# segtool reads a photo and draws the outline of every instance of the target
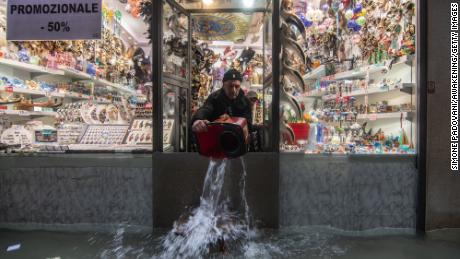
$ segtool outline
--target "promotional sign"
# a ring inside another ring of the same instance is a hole
[[[7,8],[7,40],[17,41],[28,40],[58,40],[101,39],[101,16],[102,0],[9,0]]]

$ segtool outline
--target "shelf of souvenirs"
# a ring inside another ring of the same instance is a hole
[[[400,84],[391,85],[375,86],[371,86],[367,89],[356,89],[349,92],[342,93],[342,97],[360,96],[372,94],[387,93],[396,91],[400,91],[411,95],[414,91],[415,85],[414,83],[404,83]],[[316,89],[308,91],[304,94],[304,97],[320,97],[324,101],[335,100],[339,96],[336,94],[329,94],[325,87],[320,89]]]
[[[358,114],[357,116],[357,120],[364,120],[373,121],[387,119],[397,119],[412,120],[414,115],[414,112],[410,112],[403,111],[405,112],[398,112],[378,113]]]
[[[95,152],[126,153],[150,153],[153,149],[152,145],[138,145],[116,144],[111,145],[91,144],[72,144],[68,145],[50,144],[44,144],[34,143],[34,144],[21,147],[21,145],[11,145],[0,150],[0,156],[17,153],[29,153],[33,154],[40,153],[78,153],[82,152],[87,153]]]
[[[80,80],[90,80],[97,86],[109,86],[129,94],[136,94],[135,90],[122,85],[107,81],[108,80],[101,79],[91,75],[72,68],[70,68],[63,66],[58,66],[58,69],[47,68],[47,67],[37,65],[8,59],[0,58],[0,65],[5,65],[13,68],[32,73],[40,74],[59,75],[65,76],[73,79]]]
[[[383,62],[375,63],[377,64],[368,65],[356,68],[352,70],[336,73],[332,75],[326,76],[326,69],[325,65],[321,65],[305,75],[303,80],[311,80],[332,81],[349,79],[362,78],[366,78],[367,73],[371,74],[389,69],[392,62],[391,67],[396,66],[403,64],[412,64],[416,55],[407,56],[402,56],[396,59],[396,61],[391,60],[387,60]]]
[[[391,87],[387,85],[383,87],[376,87],[378,86],[371,87],[367,89],[360,89],[354,90],[350,92],[342,94],[342,98],[343,97],[362,96],[372,94],[387,93],[396,91],[400,91],[405,93],[412,94],[415,86],[413,83],[403,83],[401,87],[400,87],[396,85],[392,87]],[[324,94],[326,95],[322,95],[322,100],[325,101],[333,100],[337,98],[337,94]]]
[[[0,65],[5,65],[14,68],[33,73],[47,74],[54,75],[64,75],[64,71],[58,69],[54,69],[41,66],[33,64],[27,63],[22,62],[14,60],[2,58],[0,58]]]
[[[93,96],[74,92],[55,92],[57,91],[52,92],[41,90],[37,90],[20,88],[5,86],[0,86],[0,92],[6,92],[13,93],[30,95],[35,96],[47,96],[52,97],[69,98],[77,100],[93,100],[98,103],[105,104],[111,103],[111,101],[105,98],[100,97],[96,97],[95,101]]]
[[[42,111],[38,110],[34,111],[18,110],[1,110],[0,108],[0,116],[3,115],[19,116],[30,117],[32,116],[37,117],[56,117],[57,115],[57,113],[53,111],[43,110]]]
[[[415,149],[412,144],[393,145],[393,144],[386,143],[383,141],[376,141],[367,145],[356,145],[356,143],[317,143],[314,147],[310,147],[306,140],[305,144],[299,145],[294,144],[292,145],[284,144],[280,147],[282,151],[288,153],[302,153],[310,155],[371,155],[412,155],[416,153]]]
[[[67,146],[67,147],[69,151],[109,151],[117,153],[123,153],[135,151],[142,151],[140,150],[148,151],[152,151],[154,147],[150,144],[137,145],[121,144],[71,144]]]
[[[411,111],[400,111],[398,112],[392,112],[372,113],[354,114],[351,112],[340,112],[341,119],[334,120],[333,117],[338,115],[337,113],[333,113],[333,114],[325,118],[324,117],[320,119],[321,122],[327,124],[334,124],[347,122],[351,123],[355,121],[369,121],[390,120],[401,119],[410,121],[414,120],[415,112]]]
[[[104,79],[102,79],[95,77],[91,75],[78,70],[60,65],[58,67],[59,70],[63,71],[64,75],[70,78],[76,79],[79,80],[91,80],[94,84],[96,86],[109,86],[116,89],[123,91],[129,94],[135,95],[136,91],[135,90],[122,85],[111,82]]]

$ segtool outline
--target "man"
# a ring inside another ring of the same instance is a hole
[[[243,117],[247,119],[249,129],[251,129],[252,119],[251,103],[240,88],[242,80],[242,76],[240,72],[234,69],[231,69],[224,74],[223,81],[223,87],[210,95],[203,106],[199,108],[192,119],[192,132],[207,132],[207,123],[215,120],[222,116],[226,116]],[[232,173],[225,173],[224,180],[219,200],[219,204],[226,204],[230,211],[234,211],[241,215],[245,215],[246,208],[240,187],[240,183],[244,182],[244,168],[240,159],[230,159],[227,164],[226,172]]]
[[[204,105],[200,108],[198,110],[192,119],[192,131],[198,133],[207,131],[207,123],[215,120],[222,116],[241,117],[246,118],[249,128],[251,128],[252,118],[251,103],[240,88],[242,80],[242,76],[240,72],[234,69],[230,69],[224,74],[223,81],[223,86],[220,90],[216,91],[209,96]]]

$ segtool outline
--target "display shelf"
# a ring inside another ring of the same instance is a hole
[[[132,94],[136,94],[135,90],[131,89],[128,88],[123,86],[103,79],[97,78],[81,71],[63,66],[59,66],[59,70],[60,68],[64,73],[64,75],[70,78],[77,80],[92,80],[96,86],[109,86],[128,93]]]
[[[0,115],[4,114],[7,115],[26,116],[38,116],[42,117],[49,116],[55,116],[58,114],[55,112],[48,111],[50,112],[44,111],[34,111],[16,110],[0,110]]]
[[[80,80],[92,80],[96,86],[109,86],[127,93],[132,94],[136,94],[136,91],[115,83],[110,82],[106,80],[97,78],[83,72],[61,66],[57,69],[51,69],[44,67],[40,66],[7,59],[0,59],[0,64],[6,65],[14,68],[33,73],[42,74],[61,75],[66,76],[73,79]],[[35,93],[29,92],[30,95]],[[40,94],[37,92],[38,96]]]
[[[79,80],[93,80],[94,78],[94,77],[88,74],[81,71],[79,71],[75,69],[60,65],[59,64],[58,68],[63,71],[65,76]]]
[[[68,147],[70,151],[104,151],[119,152],[121,153],[126,152],[130,152],[134,150],[152,150],[152,145],[131,145],[121,144],[117,145],[91,144],[69,144]]]
[[[321,78],[321,77],[325,76],[326,71],[325,69],[325,65],[320,65],[320,66],[314,69],[309,73],[308,73],[302,78],[305,80],[316,80]]]
[[[25,94],[29,95],[42,96],[62,97],[64,97],[64,94],[61,94],[53,92],[48,92],[41,90],[35,90],[19,88],[12,87],[12,93]],[[4,91],[7,92],[11,92],[11,89],[7,89],[10,87],[0,86],[0,92]]]
[[[251,83],[250,88],[262,89],[263,87],[263,85],[261,84],[252,84]]]
[[[371,121],[385,119],[400,119],[402,114],[403,119],[410,120],[412,120],[412,112],[392,112],[390,113],[374,113],[362,114],[358,114],[357,119],[358,120],[367,120]]]
[[[0,64],[2,65],[6,65],[14,68],[33,73],[43,74],[60,75],[65,75],[64,71],[57,69],[52,69],[37,65],[22,62],[8,59],[0,58]]]
[[[33,96],[47,96],[54,97],[69,98],[79,100],[90,100],[92,99],[90,95],[86,95],[73,92],[67,92],[63,93],[57,92],[49,92],[41,90],[35,90],[19,88],[15,88],[13,87],[12,93],[25,94]],[[5,92],[9,92],[10,90],[6,88],[8,87],[2,86],[0,86],[0,92],[5,91]],[[105,102],[110,103],[110,101],[106,100],[95,100],[100,103],[104,103]]]
[[[389,69],[389,67],[385,64],[391,61],[387,59],[387,61],[379,63],[361,67],[348,71],[340,72],[329,76],[325,76],[320,79],[323,81],[330,81],[343,80],[350,79],[365,78],[368,72],[371,74]],[[413,62],[414,56],[404,56],[399,58],[397,62],[392,65],[392,67],[403,64],[409,65]]]
[[[401,87],[400,91],[408,94],[412,94],[414,93],[415,85],[414,83],[403,83],[402,88]]]
[[[387,93],[395,91],[400,90],[400,88],[392,88],[394,89],[383,88],[373,87],[366,90],[364,89],[355,90],[349,93],[345,94],[343,94],[343,97],[354,96],[360,96],[368,94]],[[326,101],[333,100],[338,97],[337,96],[336,94],[331,94],[327,95],[323,95],[321,100]]]
[[[315,90],[311,90],[306,92],[305,93],[303,97],[305,98],[309,98],[316,97],[318,98],[323,96],[327,94],[327,92],[324,88],[324,90],[314,89]]]
[[[126,93],[133,94],[133,95],[137,94],[135,90],[133,89],[128,88],[124,86],[114,83],[108,81],[103,79],[94,79],[94,82],[96,86],[109,86],[116,89],[120,90]]]

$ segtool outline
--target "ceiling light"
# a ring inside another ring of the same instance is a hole
[[[209,5],[213,4],[214,0],[202,0],[203,4],[205,5]]]
[[[254,4],[254,0],[241,0],[243,1],[243,5],[248,8],[253,6]]]

